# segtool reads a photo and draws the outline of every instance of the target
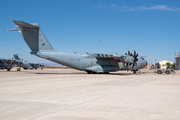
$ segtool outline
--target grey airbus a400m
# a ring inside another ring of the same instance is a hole
[[[55,51],[41,30],[39,25],[37,23],[31,24],[26,23],[21,21],[12,21],[18,26],[15,26],[15,29],[11,29],[6,31],[13,31],[17,30],[21,35],[31,50],[31,54],[63,65],[79,70],[85,71],[89,74],[96,73],[104,73],[108,74],[109,72],[113,72],[121,70],[130,70],[134,73],[147,65],[147,61],[142,57],[138,57],[138,52],[137,55],[135,50],[133,54],[128,51],[129,52],[124,54],[126,55],[108,54],[101,54],[97,53],[80,55],[81,54],[75,54],[59,52]]]

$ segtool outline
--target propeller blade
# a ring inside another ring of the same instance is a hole
[[[134,66],[134,62],[132,67],[133,69]]]
[[[128,55],[130,55],[130,51],[128,49]]]
[[[128,63],[126,63],[127,65],[126,66],[127,71],[128,69]]]
[[[125,54],[127,55],[126,51]]]
[[[134,49],[134,58],[136,55],[136,51]]]
[[[138,56],[138,52],[137,55],[134,57],[137,58]]]

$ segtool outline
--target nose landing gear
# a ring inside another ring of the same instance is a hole
[[[135,72],[139,70],[132,70],[134,75],[135,74],[137,73]]]

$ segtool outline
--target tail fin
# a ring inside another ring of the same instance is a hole
[[[39,25],[37,23],[31,24],[26,23],[21,21],[12,21],[17,25],[16,27],[18,31],[21,35],[29,47],[33,52],[42,51],[40,50],[52,51],[52,50],[54,51],[53,47],[51,45],[41,30]]]
[[[13,55],[15,59],[16,60],[21,60],[18,55],[19,54],[15,54]]]

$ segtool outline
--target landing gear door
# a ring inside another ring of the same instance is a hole
[[[88,68],[92,66],[92,62],[91,61],[87,61],[86,64],[86,68]]]

